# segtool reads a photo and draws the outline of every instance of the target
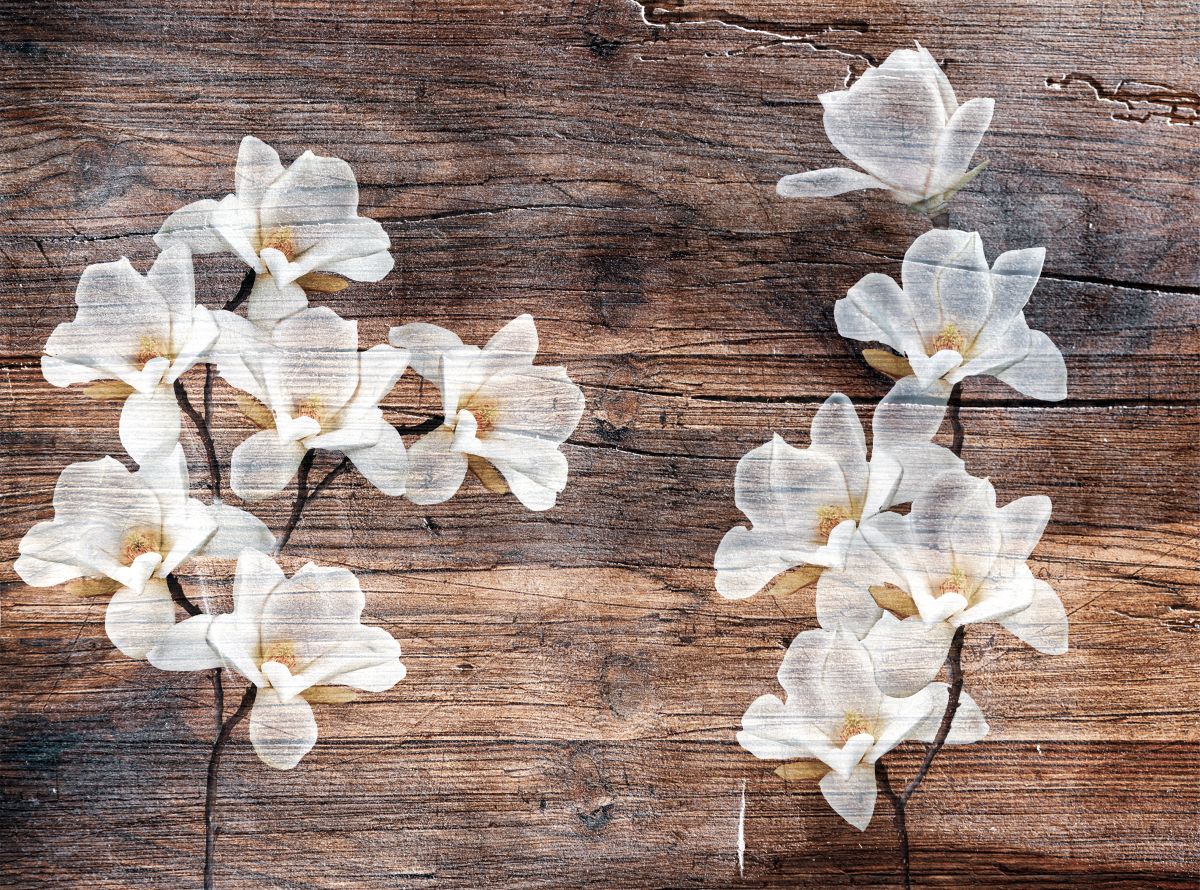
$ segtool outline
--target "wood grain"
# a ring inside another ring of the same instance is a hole
[[[546,361],[565,363],[588,397],[585,418],[566,448],[572,481],[555,510],[535,515],[474,485],[447,504],[424,508],[384,497],[350,473],[304,517],[287,561],[345,564],[361,575],[371,617],[401,640],[410,676],[389,693],[318,708],[321,741],[294,773],[268,771],[238,735],[223,768],[219,882],[226,887],[895,886],[897,851],[885,808],[864,835],[841,823],[811,786],[785,784],[733,740],[745,705],[772,686],[787,641],[815,622],[809,594],[724,602],[713,591],[712,554],[725,529],[742,520],[731,498],[735,460],[775,431],[803,446],[816,404],[841,390],[868,412],[887,387],[834,330],[831,304],[866,272],[898,273],[900,256],[925,223],[870,193],[813,205],[774,197],[779,175],[839,162],[823,135],[817,98],[917,38],[945,63],[960,97],[996,96],[997,116],[980,152],[991,167],[954,205],[954,225],[979,230],[989,253],[1043,244],[1048,262],[1028,314],[1067,354],[1071,397],[1059,406],[1032,404],[991,381],[970,381],[964,414],[968,468],[993,479],[1002,500],[1044,491],[1055,513],[1032,567],[1061,593],[1071,618],[1071,652],[1042,657],[992,626],[971,629],[966,654],[967,685],[992,724],[984,743],[943,753],[909,810],[918,887],[1196,887],[1200,877],[1200,496],[1200,137],[1200,9],[1174,0],[774,2],[402,3],[206,0],[167,5],[92,2],[8,3],[0,13],[0,398],[0,607],[0,883],[21,887],[198,887],[205,759],[212,735],[211,691],[200,677],[162,673],[115,653],[103,632],[103,602],[23,586],[10,569],[23,531],[49,514],[53,482],[66,463],[119,453],[115,408],[45,384],[37,360],[49,331],[72,315],[74,284],[85,265],[127,255],[144,270],[162,217],[185,202],[228,192],[239,138],[253,132],[291,158],[306,148],[347,158],[360,178],[362,210],[389,230],[398,267],[388,279],[325,299],[375,342],[395,323],[431,320],[478,343],[520,311],[536,316]],[[213,306],[235,291],[241,273],[227,257],[201,260],[200,298]],[[396,423],[418,421],[436,407],[408,378],[385,405]],[[218,450],[225,458],[249,429],[224,388],[217,395]],[[196,596],[227,597],[227,565],[199,563],[185,581]],[[745,870],[739,877],[735,835],[742,782],[747,794]],[[283,497],[258,510],[276,528],[288,507]],[[196,442],[188,440],[195,487],[206,481]],[[917,751],[904,748],[894,771],[915,769]]]

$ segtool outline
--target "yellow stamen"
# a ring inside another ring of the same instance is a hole
[[[861,733],[871,734],[872,726],[865,717],[855,712],[851,711],[846,713],[836,738],[843,745],[852,737]]]
[[[962,353],[965,345],[965,339],[953,322],[945,324],[931,342],[931,349],[934,354],[939,351],[948,350]]]
[[[469,401],[463,405],[464,409],[470,411],[477,423],[477,437],[484,437],[495,430],[500,413],[498,404],[488,399],[476,398]]]
[[[159,537],[152,529],[132,529],[126,533],[122,541],[120,554],[122,563],[130,566],[140,555],[159,551]]]
[[[296,643],[289,640],[281,640],[270,643],[262,652],[262,663],[273,661],[279,663],[287,667],[289,671],[294,674],[297,666]]]
[[[280,227],[271,230],[263,236],[260,251],[271,248],[281,251],[290,263],[294,258],[297,252],[292,230],[288,227]]]
[[[967,584],[967,579],[963,570],[955,565],[950,574],[943,581],[940,587],[941,594],[954,593],[965,596]]]
[[[818,507],[817,514],[818,520],[817,535],[820,540],[827,541],[833,530],[843,521],[854,518],[848,510],[844,507],[832,505]]]
[[[136,368],[141,369],[151,360],[158,357],[167,357],[168,349],[156,338],[149,335],[143,335],[139,340],[138,349],[133,363]]]
[[[296,416],[305,416],[318,421],[319,424],[322,419],[324,409],[323,400],[315,395],[310,395],[300,400],[296,405]]]

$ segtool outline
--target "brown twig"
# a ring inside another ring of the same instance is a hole
[[[173,601],[182,608],[190,616],[195,616],[201,614],[202,610],[193,603],[186,595],[178,578],[173,573],[167,575],[166,582]]]
[[[909,841],[906,824],[905,809],[905,803],[892,787],[886,766],[882,760],[877,760],[875,766],[876,778],[886,798],[892,803],[894,810],[894,821],[897,832],[902,864],[902,882],[903,890],[911,890],[910,859]]]
[[[315,485],[311,489],[307,486],[309,476],[316,452],[310,449],[302,460],[298,470],[296,495],[288,521],[280,535],[274,551],[276,555],[281,552],[289,541],[299,522],[306,506],[323,492],[334,480],[350,467],[350,459],[345,457],[335,466]]]
[[[220,503],[221,473],[214,442],[206,419],[192,405],[181,380],[176,380],[174,384],[174,393],[180,406],[194,424],[205,451],[210,475],[210,486],[214,503]],[[206,391],[205,396],[206,414],[210,397],[207,385],[210,379],[206,374]]]
[[[227,311],[234,311],[245,302],[252,291],[256,278],[256,273],[252,268],[245,275],[237,293],[222,308]]]
[[[250,683],[237,709],[222,725],[214,743],[208,768],[206,789],[205,822],[206,845],[203,886],[207,890],[214,890],[214,861],[215,843],[218,831],[216,819],[216,798],[219,764],[225,746],[232,731],[248,714],[254,702],[257,692],[257,687]]]
[[[948,401],[947,409],[952,429],[952,441],[950,450],[960,459],[964,441],[964,430],[961,419],[961,403],[962,383],[961,381],[952,388]]]

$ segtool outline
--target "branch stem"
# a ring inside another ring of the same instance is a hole
[[[309,489],[308,480],[316,454],[315,450],[309,450],[302,460],[298,470],[296,495],[291,513],[276,545],[274,553],[278,555],[288,543],[300,520],[306,506],[328,488],[332,482],[350,467],[350,459],[345,457],[335,466],[316,484]]]
[[[205,417],[192,405],[181,380],[176,380],[173,388],[178,403],[194,424],[205,451],[210,475],[210,486],[214,504],[220,503],[221,471],[209,425]],[[206,380],[204,402],[205,415],[210,414],[211,398],[211,374],[206,374]]]
[[[950,450],[958,457],[961,457],[964,440],[964,430],[961,419],[961,407],[962,381],[954,385],[948,400],[947,408],[953,436]]]
[[[906,802],[893,789],[887,769],[882,759],[876,762],[876,777],[885,796],[893,806],[894,812],[894,822],[897,833],[902,865],[902,884],[903,890],[911,890],[911,862],[905,812]]]
[[[214,862],[215,842],[218,833],[216,803],[219,764],[226,744],[233,730],[248,714],[254,702],[257,692],[257,687],[251,683],[247,689],[237,709],[222,725],[213,746],[208,768],[207,778],[205,812],[205,828],[206,844],[203,886],[205,890],[214,890]]]

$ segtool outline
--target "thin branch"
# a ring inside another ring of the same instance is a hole
[[[906,800],[896,793],[891,785],[887,768],[882,760],[877,760],[875,766],[876,778],[885,796],[893,806],[894,812],[894,821],[898,837],[898,842],[902,864],[902,883],[904,890],[911,890],[911,862],[909,841],[906,823]]]
[[[948,411],[953,437],[950,451],[960,458],[964,441],[964,430],[961,419],[961,405],[962,381],[954,385],[948,400]]]
[[[224,305],[223,309],[227,311],[234,311],[245,302],[252,291],[256,278],[256,273],[252,268],[245,275],[237,293]]]
[[[192,406],[181,380],[176,380],[174,384],[174,392],[179,405],[192,421],[195,426],[205,451],[210,473],[210,484],[214,504],[220,502],[220,492],[221,478],[220,467],[212,437],[207,423],[204,417]],[[209,395],[206,391],[206,403]]]
[[[214,890],[214,855],[217,832],[216,811],[216,797],[219,765],[224,748],[232,731],[248,714],[254,702],[257,692],[257,687],[251,683],[247,689],[236,711],[224,722],[214,743],[208,769],[206,790],[205,823],[206,844],[204,874],[204,890]]]
[[[434,431],[441,427],[446,422],[441,415],[428,418],[420,423],[412,426],[397,427],[397,431],[402,435],[420,435]]]
[[[211,678],[214,694],[214,735],[219,737],[222,726],[224,706],[224,698],[222,669],[219,667],[212,670]]]
[[[961,662],[966,626],[962,625],[956,630],[951,642],[946,662],[949,676],[949,688],[947,705],[937,732],[932,743],[927,748],[926,754],[916,774],[900,795],[901,801],[906,804],[921,783],[946,741],[959,706],[963,685],[963,676]]]
[[[186,595],[178,578],[173,573],[167,575],[166,582],[173,601],[185,611],[190,616],[195,616],[201,614],[202,610],[193,603]]]

